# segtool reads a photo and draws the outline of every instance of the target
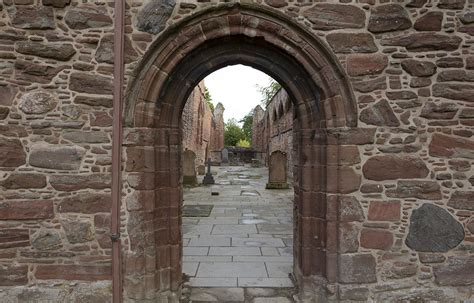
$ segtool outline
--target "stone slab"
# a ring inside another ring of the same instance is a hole
[[[240,278],[239,276],[238,281],[238,286],[241,287],[292,287],[294,286],[292,282],[289,278]]]
[[[213,263],[201,263],[197,273],[197,277],[216,278],[248,278],[267,277],[267,272],[264,263],[242,262],[225,263],[219,262]]]

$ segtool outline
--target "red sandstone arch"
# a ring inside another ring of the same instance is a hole
[[[327,194],[345,193],[339,189],[342,180],[341,165],[333,160],[328,164],[326,144],[338,145],[337,136],[327,140],[325,129],[355,127],[357,123],[356,103],[344,71],[326,46],[301,26],[280,13],[254,5],[233,3],[216,6],[186,18],[161,33],[143,59],[132,78],[126,95],[125,122],[127,129],[125,138],[128,180],[136,190],[138,199],[153,197],[153,203],[129,214],[127,229],[130,241],[125,249],[125,296],[130,300],[141,300],[173,295],[181,286],[181,253],[182,249],[180,208],[182,194],[180,188],[181,176],[180,167],[181,141],[180,118],[187,98],[194,87],[208,74],[227,65],[246,64],[267,73],[284,86],[294,104],[295,121],[294,132],[297,159],[294,170],[295,190],[294,272],[302,289],[324,295],[324,283],[337,283],[337,216],[328,215]],[[332,150],[332,159],[337,158],[337,148]]]

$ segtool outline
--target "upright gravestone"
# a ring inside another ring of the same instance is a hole
[[[211,159],[209,158],[207,163],[207,167],[208,169],[206,174],[203,180],[203,184],[207,185],[214,184],[215,184],[215,181],[212,175],[211,170]]]
[[[285,189],[289,188],[287,181],[287,158],[286,153],[279,151],[275,151],[270,155],[269,164],[269,178],[268,182],[266,186],[267,189]]]
[[[190,150],[186,150],[183,154],[183,184],[186,185],[196,185],[197,183],[197,179],[195,166],[195,162],[196,156],[194,152]]]
[[[221,163],[225,164],[229,163],[229,152],[227,148],[223,148],[225,149],[222,149],[221,154],[221,159],[222,157]]]

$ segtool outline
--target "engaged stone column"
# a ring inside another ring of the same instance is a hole
[[[183,184],[186,185],[196,185],[197,183],[197,179],[195,167],[195,162],[196,156],[194,152],[190,150],[186,150],[183,154]]]
[[[269,166],[269,178],[268,182],[266,186],[267,189],[285,189],[289,188],[287,181],[287,158],[286,153],[279,151],[275,151],[270,155]]]

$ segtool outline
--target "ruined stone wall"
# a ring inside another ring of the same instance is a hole
[[[474,266],[473,175],[474,142],[473,138],[474,108],[474,31],[473,4],[465,0],[418,0],[394,2],[369,1],[290,2],[270,0],[258,4],[284,13],[319,37],[335,55],[350,78],[359,109],[358,128],[339,138],[352,145],[339,151],[344,163],[353,167],[338,172],[342,198],[339,207],[352,210],[342,215],[339,236],[339,272],[327,272],[338,277],[339,284],[327,286],[329,294],[338,299],[390,301],[418,298],[444,301],[469,298],[472,294]],[[44,0],[9,1],[0,5],[0,245],[0,301],[30,297],[69,302],[78,300],[107,302],[110,298],[110,186],[112,87],[112,1]],[[127,1],[126,49],[127,79],[159,32],[184,17],[218,3],[197,1],[175,2],[171,0],[143,1]],[[135,147],[124,148],[125,161],[122,234],[125,256],[151,238],[136,226],[150,218],[143,197],[152,193],[136,171],[150,173],[154,157]],[[153,295],[143,292],[145,282],[126,280],[127,299]],[[144,270],[146,264],[129,262],[123,270],[127,273]],[[124,145],[142,140],[126,130]],[[170,281],[152,281],[166,288]],[[336,195],[330,195],[328,201],[336,201]],[[330,135],[339,135],[337,128]]]
[[[196,154],[195,166],[204,165],[210,149],[211,142],[218,141],[211,136],[216,134],[214,116],[204,97],[204,82],[201,82],[193,91],[187,101],[184,109],[182,115],[183,146],[183,150],[190,149]]]
[[[272,152],[279,150],[287,154],[288,176],[293,179],[294,154],[293,143],[293,106],[288,94],[284,89],[280,89],[273,97],[267,106],[265,111],[258,105],[254,111],[254,122],[252,128],[253,135],[252,148],[261,153],[262,153],[264,163],[267,163],[269,157]]]

